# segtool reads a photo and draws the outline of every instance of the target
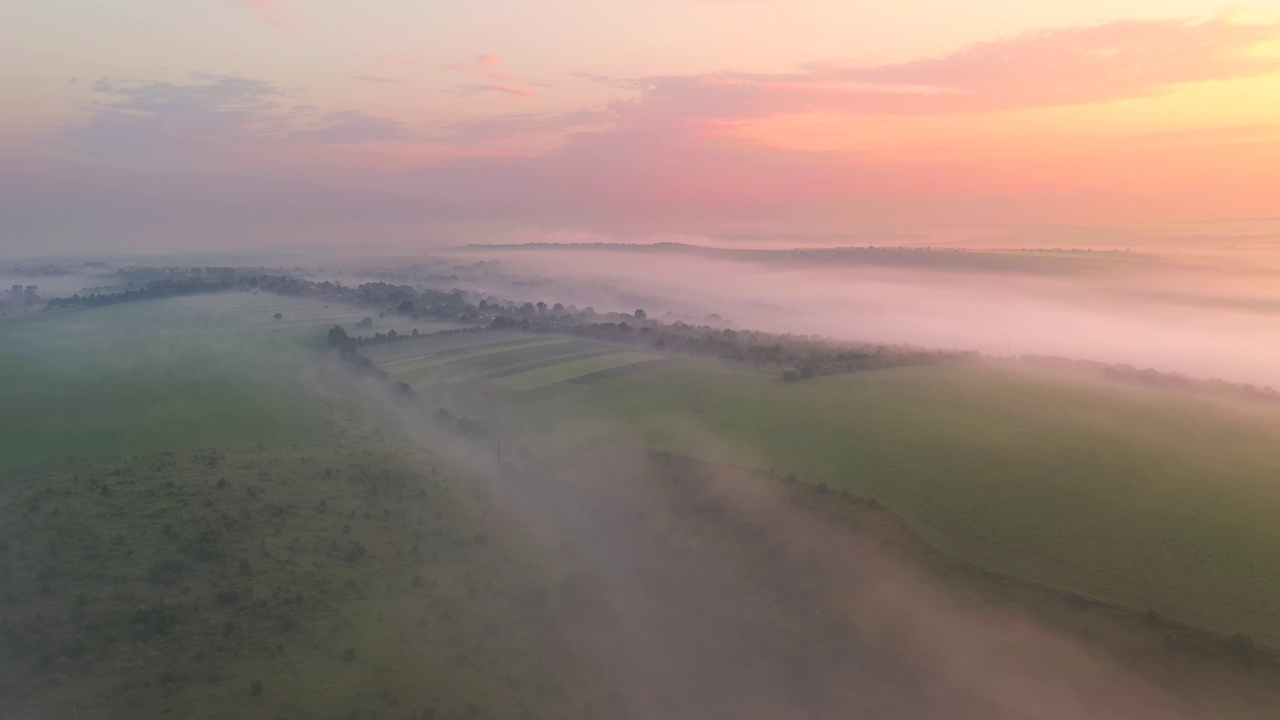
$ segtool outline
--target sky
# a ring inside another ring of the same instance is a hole
[[[1086,247],[1116,229],[1145,228],[1159,237],[1221,237],[1240,232],[1280,240],[1280,1],[1136,0],[655,0],[366,0],[46,0],[6,3],[0,16],[0,254],[338,245],[423,247],[546,237],[803,239],[852,244],[888,237],[941,244],[1015,237]]]

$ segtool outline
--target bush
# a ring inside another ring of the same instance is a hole
[[[1228,643],[1228,648],[1232,654],[1238,657],[1243,658],[1250,656],[1253,650],[1253,642],[1250,636],[1240,633],[1236,633],[1229,638]]]
[[[250,685],[251,694],[255,696],[260,696],[263,692],[263,685],[262,681],[258,680],[253,680]]]
[[[346,558],[349,562],[356,562],[366,556],[368,550],[358,541],[352,541],[347,551]]]
[[[356,652],[354,648],[347,647],[343,652],[343,660],[346,662],[350,662],[356,660]]]

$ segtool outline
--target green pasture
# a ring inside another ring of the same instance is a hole
[[[530,408],[531,417],[606,417],[641,433],[647,445],[669,450],[715,456],[871,496],[890,507],[940,550],[979,565],[1141,610],[1150,609],[1206,627],[1280,641],[1280,435],[1280,415],[1236,408],[1212,400],[978,365],[910,368],[783,383],[772,376],[711,363],[688,362],[654,369],[553,396]]]
[[[495,384],[517,391],[528,391],[559,383],[570,381],[583,376],[601,371],[638,364],[655,359],[657,355],[641,352],[625,351],[591,357],[558,362],[541,367],[522,371],[494,380]]]
[[[10,478],[108,459],[197,447],[313,441],[325,435],[297,371],[310,352],[293,341],[253,326],[237,323],[193,299],[142,301],[0,320],[0,476]]]
[[[519,333],[487,332],[445,335],[372,347],[363,354],[396,379],[421,387],[459,381],[486,382],[508,390],[529,391],[567,382],[596,373],[648,362],[663,357],[650,353],[632,351],[606,343],[556,336],[536,336]]]
[[[774,374],[708,360],[679,359],[579,385],[563,381],[610,364],[640,363],[643,353],[618,352],[565,362],[549,355],[545,365],[491,379],[496,386],[523,391],[556,383],[555,392],[524,393],[510,400],[461,388],[445,399],[453,408],[479,416],[508,437],[536,438],[553,432],[630,437],[650,447],[760,468],[877,498],[943,552],[983,567],[1143,611],[1148,609],[1204,627],[1280,643],[1280,426],[1280,414],[1264,408],[1234,406],[1215,399],[1109,383],[1093,379],[983,363],[894,369],[784,383]]]

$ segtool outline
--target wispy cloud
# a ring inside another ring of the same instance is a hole
[[[1177,21],[1128,21],[1083,28],[1053,29],[972,45],[948,54],[904,63],[864,66],[828,62],[807,64],[790,73],[711,73],[622,79],[584,73],[578,76],[634,95],[588,111],[574,111],[553,119],[543,116],[524,116],[528,132],[540,132],[553,125],[588,128],[682,128],[693,134],[734,122],[805,113],[860,115],[951,115],[1108,102],[1163,93],[1179,85],[1280,72],[1280,57],[1252,54],[1253,47],[1280,39],[1280,24],[1237,24],[1220,19],[1197,23]],[[467,122],[458,136],[477,141],[523,132],[521,122],[507,116],[494,123]],[[502,79],[499,56],[483,55],[450,68]]]
[[[1114,140],[1118,144],[1172,144],[1227,141],[1234,140],[1252,140],[1266,138],[1280,138],[1280,124],[1261,124],[1224,127],[1210,127],[1133,135]]]
[[[483,214],[509,212],[538,217],[559,212],[618,217],[660,213],[667,217],[734,213],[864,200],[867,213],[878,213],[885,197],[961,197],[946,211],[959,218],[1017,215],[1006,207],[1015,196],[1027,217],[1065,211],[1114,212],[1109,196],[1080,194],[1064,200],[1062,188],[1048,181],[1040,185],[979,163],[888,161],[850,152],[800,153],[767,148],[724,134],[723,128],[740,122],[798,113],[894,116],[981,114],[1017,109],[1100,103],[1163,94],[1181,85],[1280,72],[1280,58],[1251,54],[1253,47],[1280,37],[1280,25],[1239,25],[1216,19],[1208,22],[1140,21],[1041,31],[970,46],[947,54],[911,62],[865,66],[830,63],[809,64],[787,74],[720,73],[660,76],[628,80],[583,76],[632,95],[603,105],[560,114],[518,114],[469,119],[442,130],[432,140],[453,144],[481,143],[501,138],[542,133],[564,133],[565,143],[554,152],[524,158],[470,158],[421,172],[416,181],[434,197]],[[500,57],[481,56],[464,66],[474,74],[501,72]],[[1264,135],[1265,127],[1218,130],[1219,137]],[[1207,132],[1162,140],[1183,141],[1212,134]]]
[[[55,141],[82,152],[134,152],[296,144],[421,143],[451,146],[432,156],[432,166],[397,177],[397,185],[467,219],[667,222],[673,218],[745,218],[751,214],[819,207],[868,216],[918,215],[918,209],[966,222],[992,216],[1015,222],[1071,217],[1117,217],[1139,206],[1167,213],[1168,197],[1155,195],[1119,200],[1108,182],[1063,189],[1077,180],[1054,172],[1010,174],[996,162],[892,160],[849,152],[797,152],[765,147],[724,132],[725,127],[786,114],[949,116],[1093,103],[1160,95],[1186,84],[1280,72],[1280,58],[1250,52],[1255,46],[1280,38],[1280,25],[1239,25],[1217,20],[1208,22],[1145,21],[1041,31],[966,47],[951,53],[909,62],[877,65],[814,63],[783,73],[709,73],[621,79],[588,77],[608,85],[615,100],[568,112],[491,115],[423,126],[340,108],[299,108],[289,89],[248,78],[200,75],[173,82],[100,81],[76,86],[93,97],[82,120],[61,129]],[[507,71],[500,55],[482,55],[444,68],[458,74],[449,92],[530,95],[536,85]],[[1115,143],[1111,151],[1126,154],[1162,143],[1199,143],[1231,138],[1269,137],[1269,125],[1242,126],[1132,139],[1134,151]],[[493,147],[466,149],[506,137],[559,135],[564,142],[535,156],[493,157]],[[385,56],[382,61],[440,72],[441,65]],[[1201,178],[1188,176],[1184,197],[1195,197]],[[375,74],[349,76],[362,83],[391,80]],[[1240,201],[1239,208],[1265,207]]]
[[[236,0],[237,4],[241,4],[247,6],[262,20],[278,27],[287,28],[295,27],[299,24],[297,18],[290,9],[291,0]]]
[[[503,81],[516,80],[515,76],[505,72],[500,69],[503,62],[502,56],[498,54],[477,54],[471,61],[452,63],[443,66],[447,69],[463,73],[478,75],[494,80]]]
[[[187,83],[155,82],[147,83],[102,78],[90,85],[95,97],[89,103],[87,117],[64,128],[55,138],[58,144],[89,154],[142,154],[199,146],[248,144],[278,134],[285,119],[280,112],[279,102],[286,93],[274,85],[264,81],[240,77],[194,74]]]
[[[1280,58],[1252,54],[1250,50],[1263,43],[1280,39],[1280,25],[1235,24],[1221,19],[1198,23],[1174,21],[1127,21],[1092,27],[1048,30],[973,45],[945,55],[910,62],[872,66],[849,66],[832,63],[810,64],[791,74],[722,73],[644,78],[633,82],[642,93],[637,98],[615,104],[615,111],[635,122],[695,122],[711,120],[746,119],[805,112],[830,112],[861,115],[906,115],[955,114],[1098,103],[1158,94],[1178,85],[1280,72]]]
[[[523,96],[536,96],[537,94],[534,90],[514,85],[495,83],[476,83],[472,84],[463,84],[456,86],[457,90],[464,92],[491,92]]]
[[[411,141],[419,139],[401,122],[356,111],[327,112],[313,123],[290,132],[283,140],[287,142],[302,143],[337,144],[350,144],[374,142],[394,142]]]
[[[409,57],[392,55],[379,54],[372,56],[374,59],[383,62],[405,65],[417,66],[425,64],[423,61]]]
[[[395,84],[404,85],[411,84],[408,80],[383,76],[364,74],[353,74],[346,77],[349,79],[370,83],[385,84]]]
[[[140,82],[102,78],[90,86],[95,97],[88,103],[85,118],[60,128],[51,140],[57,145],[85,154],[141,154],[288,143],[357,143],[413,140],[417,137],[404,123],[355,111],[330,112],[318,115],[315,106],[284,105],[291,91],[260,79],[195,73],[185,82]]]
[[[539,85],[502,70],[503,58],[497,54],[478,54],[470,61],[447,64],[443,68],[460,73],[486,78],[490,82],[459,84],[454,89],[464,94],[479,92],[493,92],[528,97],[538,94],[526,85]]]

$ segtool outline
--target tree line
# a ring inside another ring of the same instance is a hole
[[[797,381],[815,377],[893,367],[966,361],[977,357],[973,352],[923,349],[911,346],[835,341],[828,338],[763,332],[665,321],[649,317],[645,311],[599,313],[590,307],[581,309],[559,303],[507,301],[454,289],[418,288],[378,281],[351,287],[325,280],[318,282],[285,274],[261,274],[260,269],[194,268],[187,270],[157,270],[141,287],[114,293],[98,293],[50,299],[47,307],[94,306],[165,297],[223,291],[260,291],[375,307],[379,318],[396,317],[413,321],[432,320],[474,325],[474,329],[484,329],[561,334],[639,346],[665,353],[705,356],[777,369],[785,381]],[[355,364],[371,370],[355,351],[364,345],[400,342],[428,336],[418,333],[376,332],[369,335],[350,334],[336,325],[328,339]],[[355,324],[356,331],[373,327],[372,315]],[[723,323],[717,316],[708,316],[707,322]]]

